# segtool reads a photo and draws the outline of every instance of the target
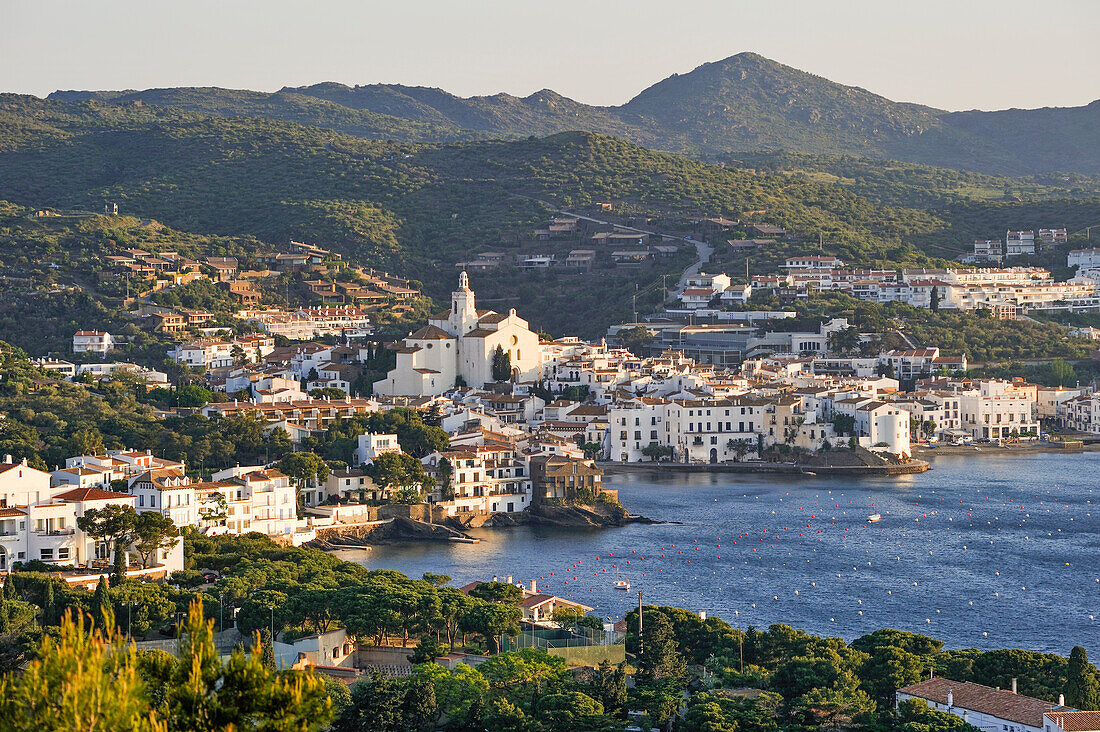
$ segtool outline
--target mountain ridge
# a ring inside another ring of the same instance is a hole
[[[1100,99],[1085,106],[951,112],[913,102],[897,102],[860,87],[842,84],[747,51],[658,81],[620,106],[590,106],[546,88],[523,97],[507,94],[461,97],[440,88],[394,84],[345,85],[334,81],[282,89],[272,93],[204,87],[183,87],[137,91],[56,91],[47,98],[117,104],[145,103],[229,116],[259,116],[319,126],[371,139],[430,142],[496,138],[509,139],[581,130],[616,136],[663,151],[720,161],[740,153],[783,150],[811,154],[856,155],[1004,175],[1025,175],[1066,172],[1100,175]]]

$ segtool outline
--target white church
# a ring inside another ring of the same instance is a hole
[[[467,273],[461,272],[458,289],[452,292],[451,310],[433,315],[426,326],[407,336],[397,349],[396,367],[387,374],[387,378],[374,383],[374,394],[398,396],[440,395],[454,387],[459,378],[468,386],[481,387],[493,381],[492,370],[493,355],[499,345],[510,358],[513,378],[517,380],[537,380],[540,374],[539,336],[529,329],[528,322],[518,316],[513,308],[505,316],[490,310],[476,310],[474,292],[470,289]]]

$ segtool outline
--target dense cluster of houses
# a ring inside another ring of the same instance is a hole
[[[430,518],[475,521],[497,514],[522,512],[538,501],[595,499],[604,491],[596,459],[624,462],[667,460],[700,464],[765,459],[776,453],[861,448],[890,460],[907,460],[913,442],[1013,441],[1040,437],[1042,420],[1086,432],[1100,432],[1100,396],[1081,386],[1043,387],[1017,380],[968,380],[966,357],[945,356],[936,348],[893,350],[861,357],[833,353],[837,335],[854,332],[843,319],[828,321],[812,332],[755,329],[753,315],[721,327],[752,331],[760,341],[740,352],[736,365],[699,361],[672,342],[655,338],[653,354],[571,338],[541,340],[517,314],[479,310],[465,272],[447,310],[395,345],[398,363],[366,398],[354,393],[371,348],[308,343],[278,349],[269,335],[182,344],[172,354],[181,362],[205,368],[209,386],[231,393],[235,399],[206,405],[200,412],[209,417],[248,413],[262,418],[266,434],[281,428],[293,444],[324,431],[335,421],[405,406],[431,415],[449,436],[449,447],[419,458],[430,485],[378,485],[370,467],[382,455],[403,451],[396,434],[361,434],[351,466],[295,488],[285,476],[262,465],[231,468],[194,483],[181,465],[130,452],[74,457],[51,475],[25,466],[4,467],[2,481],[21,474],[23,500],[13,493],[3,506],[22,547],[5,550],[10,562],[17,556],[81,563],[97,560],[94,546],[81,539],[31,539],[31,535],[68,537],[84,501],[120,501],[139,510],[156,510],[209,533],[259,531],[291,541],[305,540],[318,525],[379,521],[378,506],[411,487],[428,505]],[[787,313],[762,313],[762,320],[785,320]],[[41,364],[66,376],[62,361]],[[315,388],[326,388],[325,397],[308,395]],[[298,515],[298,491],[306,514]]]
[[[788,258],[781,274],[754,276],[749,283],[734,284],[728,274],[701,274],[691,278],[679,298],[683,308],[697,310],[743,304],[755,293],[773,294],[788,301],[807,298],[813,292],[838,291],[859,299],[881,303],[898,302],[916,307],[966,311],[987,309],[1000,318],[1014,318],[1018,310],[1050,307],[1062,304],[1080,307],[1100,304],[1100,268],[1080,267],[1075,277],[1064,281],[1055,281],[1049,270],[1033,267],[963,269],[845,269],[842,261],[832,256],[801,256]],[[1086,259],[1081,252],[1077,259]]]

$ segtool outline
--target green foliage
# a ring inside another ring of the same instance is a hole
[[[375,483],[388,493],[391,501],[401,503],[420,503],[423,499],[423,493],[434,485],[434,480],[425,473],[423,464],[416,457],[403,453],[387,453],[376,456],[364,470]]]
[[[674,636],[672,624],[664,614],[654,614],[644,618],[640,648],[637,658],[638,676],[644,680],[652,682],[662,682],[667,681],[678,684],[685,682],[687,677],[687,670]]]
[[[899,732],[977,732],[978,728],[971,725],[955,714],[948,712],[930,709],[924,700],[908,699],[898,705],[897,723],[894,728]]]
[[[777,718],[777,710],[781,700],[777,695],[767,692],[761,692],[758,696],[746,697],[733,696],[716,691],[695,693],[689,698],[683,721],[679,728],[685,732],[745,732],[751,731],[769,732],[779,729]]]
[[[171,518],[157,512],[151,511],[138,514],[134,522],[131,546],[140,556],[143,568],[148,567],[151,559],[156,559],[158,552],[170,549],[179,544],[179,531]]]
[[[491,371],[493,380],[497,382],[503,382],[511,379],[512,371],[510,353],[504,351],[502,346],[498,345],[494,351],[492,356]]]
[[[1077,646],[1072,649],[1069,657],[1065,690],[1065,700],[1067,705],[1080,710],[1091,711],[1095,710],[1100,711],[1100,674],[1097,670],[1088,660],[1086,651],[1083,647]]]
[[[0,717],[4,730],[149,730],[186,732],[215,729],[274,729],[321,730],[331,717],[331,703],[322,681],[310,672],[278,672],[264,667],[256,653],[248,656],[237,650],[226,662],[220,661],[213,642],[212,624],[204,620],[199,605],[194,604],[182,635],[179,660],[160,652],[139,655],[108,627],[87,629],[82,616],[63,620],[57,639],[44,638],[39,655],[21,675],[7,674],[0,680]]]

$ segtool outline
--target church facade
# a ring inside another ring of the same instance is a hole
[[[452,389],[459,380],[472,387],[481,387],[493,381],[492,370],[493,357],[498,345],[510,358],[513,378],[517,380],[535,380],[539,378],[541,364],[538,335],[530,330],[527,321],[519,317],[513,308],[506,316],[490,310],[477,310],[467,274],[462,271],[457,289],[452,294],[450,311],[433,314],[426,326],[407,336],[396,348],[397,362],[386,378],[374,383],[374,394],[398,396],[436,396]]]

